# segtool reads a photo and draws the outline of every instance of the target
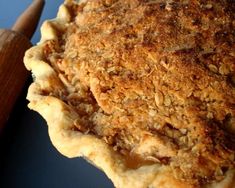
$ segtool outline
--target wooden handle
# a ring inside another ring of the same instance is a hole
[[[35,30],[43,8],[44,0],[35,0],[18,19],[12,28],[15,31],[0,29],[0,133],[2,133],[3,128],[7,121],[15,103],[20,94],[27,79],[29,75],[29,73],[24,66],[23,62],[23,58],[26,50],[32,46],[29,40],[32,36]]]
[[[42,10],[44,6],[45,1],[43,0],[34,0],[33,2],[17,20],[11,29],[17,32],[21,33],[27,37],[27,38],[31,39],[31,38],[35,31],[40,17],[41,15]]]
[[[15,103],[24,85],[29,74],[25,68],[22,61],[25,51],[32,45],[27,38],[15,32],[8,30],[0,30],[0,133],[4,126]]]

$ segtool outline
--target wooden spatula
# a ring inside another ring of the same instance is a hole
[[[4,29],[0,29],[0,133],[2,132],[3,128],[6,123],[10,113],[16,101],[19,96],[28,76],[28,72],[25,68],[23,63],[23,59],[25,51],[32,46],[30,40],[35,31],[44,5],[44,0],[34,0],[31,5],[27,8],[17,20],[11,30]]]

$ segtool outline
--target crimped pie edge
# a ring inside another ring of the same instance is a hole
[[[128,169],[125,165],[120,155],[113,151],[113,149],[104,142],[92,135],[87,135],[79,132],[72,129],[74,122],[78,116],[75,111],[61,100],[55,97],[43,94],[42,90],[49,87],[53,84],[58,89],[63,87],[53,68],[44,60],[43,51],[44,43],[49,40],[57,40],[57,28],[63,27],[70,22],[71,16],[65,4],[60,6],[58,14],[56,18],[52,20],[45,21],[41,28],[41,40],[38,44],[27,51],[24,58],[26,68],[31,71],[35,79],[29,88],[27,98],[30,101],[29,108],[36,111],[41,114],[48,124],[49,135],[52,142],[59,152],[68,157],[78,157],[82,156],[94,165],[103,170],[112,181],[116,187],[121,188],[128,187],[145,188],[150,187],[173,188],[189,188],[193,186],[175,179],[168,168],[158,164],[143,166],[137,169]],[[205,188],[229,188],[235,186],[234,180],[235,178],[235,170],[227,172],[226,177],[223,181],[206,185]]]

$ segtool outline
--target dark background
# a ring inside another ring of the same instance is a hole
[[[69,159],[61,155],[52,145],[48,135],[47,126],[45,122],[36,112],[30,111],[27,107],[26,95],[28,86],[32,80],[29,79],[11,115],[3,135],[0,138],[0,187],[3,188],[48,188],[46,187],[57,188],[110,188],[114,186],[112,184],[103,173],[80,158]],[[31,0],[0,0],[0,28],[10,28],[16,19],[25,8],[30,4]],[[55,17],[59,6],[64,0],[47,0],[40,23],[40,26],[43,20],[50,19]],[[38,28],[31,42],[35,44],[40,38],[40,33]]]

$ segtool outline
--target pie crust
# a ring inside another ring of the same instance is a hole
[[[105,1],[100,0],[94,1],[81,1],[67,0],[64,4],[60,6],[56,19],[45,21],[41,28],[42,39],[37,45],[26,52],[24,60],[26,68],[32,72],[34,81],[29,88],[27,98],[30,102],[28,106],[42,115],[48,125],[49,136],[54,146],[64,155],[68,157],[83,157],[88,161],[103,171],[112,181],[115,187],[121,188],[125,187],[148,188],[158,187],[165,188],[195,188],[199,187],[208,188],[228,188],[235,187],[235,173],[234,166],[225,172],[224,177],[219,181],[212,180],[208,183],[199,184],[185,180],[176,177],[170,166],[161,161],[142,164],[131,168],[127,165],[126,158],[103,138],[97,135],[93,132],[89,132],[88,125],[79,127],[84,120],[75,107],[68,102],[66,97],[70,94],[80,93],[74,90],[73,84],[68,81],[70,78],[65,77],[58,69],[58,62],[55,66],[54,61],[59,62],[57,55],[65,51],[69,44],[61,44],[61,40],[69,40],[65,34],[68,28],[75,23],[78,27],[83,24],[90,24],[99,23],[101,17],[87,17],[91,19],[86,20],[85,14],[75,15],[74,10],[86,12],[87,15],[94,10],[102,12],[102,8],[96,6],[101,3],[107,5],[117,3],[115,0]],[[214,65],[212,59],[212,64],[204,64],[209,71],[208,75],[212,75],[210,82],[214,81],[215,87],[223,89],[226,95],[221,95],[225,101],[220,109],[225,108],[231,117],[235,114],[234,105],[235,100],[234,95],[235,93],[233,77],[235,70],[234,58],[235,56],[235,45],[231,43],[231,49],[227,49],[226,42],[220,42],[221,49],[225,48],[227,53],[230,53],[231,58],[223,59],[232,65],[229,71],[227,66]],[[144,1],[130,0],[125,2],[131,6],[143,8],[139,3],[156,5],[168,12],[174,11],[178,4],[185,5],[191,3],[183,0],[177,3],[173,1]],[[88,82],[85,78],[82,82],[96,85],[88,89],[96,96],[91,99],[97,100],[94,108],[101,108],[107,114],[115,113],[111,105],[107,104],[110,99],[101,100],[99,95],[95,92],[100,88],[95,84],[97,79],[93,74]],[[167,46],[168,53],[176,52],[180,53],[179,57],[185,57],[192,52],[189,51],[194,48],[194,41],[186,41],[196,38],[190,38],[180,40],[181,46],[180,50],[173,42],[171,47]],[[162,101],[162,90],[157,90],[154,97],[156,105],[163,103],[166,107],[175,102],[170,99]],[[202,5],[204,11],[211,12],[226,1],[217,3],[212,2]],[[172,59],[165,60],[164,58],[159,61],[163,69],[171,70],[169,63]],[[70,51],[66,54],[75,59],[77,55]],[[108,25],[104,25],[108,35],[115,31],[109,31]],[[149,51],[149,58],[154,61],[153,53]],[[162,148],[164,155],[176,155],[166,153],[167,149]],[[197,29],[197,25],[187,25],[191,29],[195,27],[195,32]],[[231,85],[224,81],[225,77],[230,79]],[[235,37],[233,32],[232,39],[225,39],[228,41],[235,41]],[[218,33],[222,39],[227,33]],[[214,53],[208,46],[208,55]],[[150,41],[146,48],[152,49]],[[53,48],[59,48],[57,52],[52,52]],[[231,10],[234,10],[234,4],[231,2]],[[230,21],[233,29],[235,27],[235,23]],[[221,86],[215,78],[221,79]],[[71,34],[76,33],[76,30],[69,32]],[[191,2],[196,3],[201,2],[196,0]],[[208,45],[209,47],[211,42],[208,38]],[[192,69],[198,69],[193,64]],[[213,116],[209,112],[206,116]],[[203,25],[204,29],[206,30],[207,25]],[[187,69],[181,67],[183,72]],[[233,120],[231,127],[235,126]],[[200,21],[195,19],[195,24]],[[151,111],[150,115],[157,112]],[[201,71],[197,74],[201,77]],[[115,96],[111,93],[109,97]],[[184,21],[189,22],[186,20],[182,20],[182,25]],[[234,157],[234,150],[231,152]],[[121,0],[117,2],[125,3]],[[231,99],[226,99],[227,95]],[[116,107],[116,102],[112,105]],[[218,114],[218,118],[223,115]],[[217,116],[216,111],[213,115]],[[52,57],[49,54],[54,53]],[[184,74],[187,76],[187,70]],[[198,113],[196,110],[192,113]],[[231,160],[234,165],[234,159]],[[148,74],[152,74],[151,70]],[[193,93],[188,93],[189,96]],[[84,26],[84,33],[86,29]],[[185,67],[189,65],[184,64]],[[133,158],[131,160],[138,160]],[[82,6],[83,10],[80,10]],[[219,76],[213,74],[218,74]]]

